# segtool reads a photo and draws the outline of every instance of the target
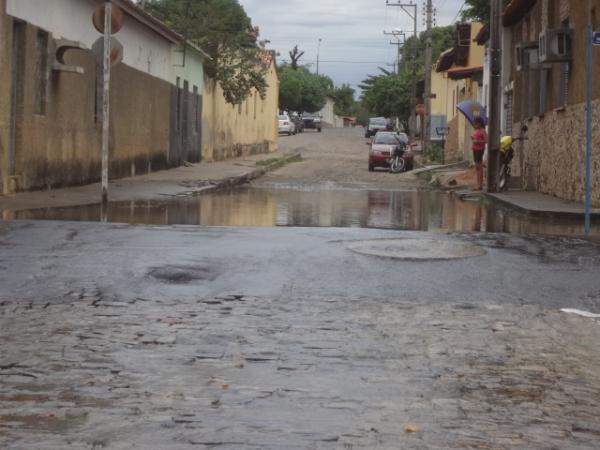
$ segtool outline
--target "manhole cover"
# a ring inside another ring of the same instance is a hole
[[[379,240],[354,241],[346,244],[348,249],[361,254],[389,258],[407,260],[446,260],[475,257],[484,255],[487,252],[481,247],[468,243],[438,239],[383,239]]]

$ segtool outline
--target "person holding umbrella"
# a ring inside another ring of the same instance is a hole
[[[472,148],[474,161],[476,170],[477,182],[477,186],[476,190],[483,190],[483,157],[485,152],[487,141],[487,134],[485,130],[485,120],[481,117],[475,117],[473,121],[473,125],[475,129],[471,137],[472,139]]]

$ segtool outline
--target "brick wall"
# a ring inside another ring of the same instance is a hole
[[[526,122],[529,129],[527,134],[528,140],[515,145],[516,155],[514,165],[514,175],[520,177],[523,189],[535,190],[567,200],[581,202],[584,195],[585,139],[584,118],[584,104],[566,106],[565,111],[555,111],[542,117],[536,117]],[[592,201],[595,207],[600,207],[600,153],[594,150],[592,165],[593,178],[592,191]],[[600,99],[594,102],[593,149],[600,149]],[[522,123],[516,123],[513,128],[519,129]]]

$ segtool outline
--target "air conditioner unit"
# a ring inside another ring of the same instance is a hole
[[[558,29],[547,29],[539,35],[539,63],[562,62],[572,60],[572,38],[573,30],[566,28],[560,28]]]
[[[519,72],[532,69],[539,63],[539,59],[538,54],[539,53],[537,45],[532,43],[527,43],[523,44],[518,44],[516,47],[516,70]]]

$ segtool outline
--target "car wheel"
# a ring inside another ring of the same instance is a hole
[[[373,172],[374,170],[374,166],[371,164],[369,164],[368,167],[369,172]]]
[[[319,133],[323,131],[322,130],[321,128],[318,128],[318,131]]]

